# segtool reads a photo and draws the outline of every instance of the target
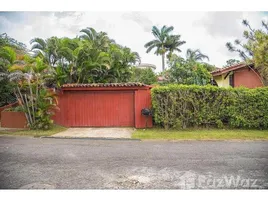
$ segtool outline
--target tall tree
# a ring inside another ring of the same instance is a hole
[[[139,63],[140,62],[140,58],[137,52],[133,52],[130,48],[119,45],[115,41],[110,39],[106,33],[102,32],[98,32],[92,28],[81,29],[82,36],[71,39],[66,37],[62,38],[52,37],[45,40],[38,38],[31,40],[32,50],[36,53],[34,57],[39,57],[43,59],[45,63],[51,66],[48,69],[54,78],[51,77],[47,79],[49,86],[60,86],[65,83],[78,83],[113,82],[127,82],[131,76],[131,67]]]
[[[157,76],[151,68],[147,68],[143,69],[141,68],[133,67],[132,70],[131,82],[139,82],[150,85],[156,83],[157,81]]]
[[[119,46],[121,45],[115,44],[111,44],[109,50],[110,57],[111,61],[111,67],[106,78],[107,83],[108,82],[128,82],[131,76],[131,67],[135,65],[140,63],[140,57],[138,53],[136,52],[132,52],[130,48]]]
[[[257,30],[252,28],[247,20],[243,20],[242,23],[244,25],[248,28],[244,31],[243,35],[247,42],[243,43],[240,40],[236,39],[233,44],[230,42],[226,43],[226,47],[227,47],[229,51],[239,53],[239,56],[247,63],[254,63],[256,68],[257,69],[259,73],[255,73],[260,79],[264,85],[268,86],[268,61],[267,57],[268,41],[267,43],[268,37],[268,22],[262,21],[262,28]]]
[[[255,36],[256,40],[252,43],[250,45],[250,49],[251,47],[254,56],[253,57],[253,58],[255,65],[256,68],[261,75],[262,76],[262,80],[265,86],[268,86],[268,34],[265,33],[260,31],[256,31],[255,34]]]
[[[226,61],[226,66],[225,64],[226,68],[228,66],[230,66],[240,63],[240,61],[235,59],[230,59]]]
[[[93,48],[103,51],[107,51],[108,48],[110,43],[112,42],[108,36],[107,33],[103,32],[97,32],[94,28],[90,27],[85,28],[87,29],[83,29],[79,32],[83,33],[80,37],[80,38],[91,42],[93,46]]]
[[[174,29],[174,27],[173,26],[167,27],[169,26],[164,26],[160,29],[159,29],[155,26],[153,26],[152,31],[153,36],[154,34],[155,39],[145,44],[145,48],[147,48],[147,51],[145,52],[149,53],[152,49],[155,49],[155,54],[157,55],[161,55],[162,57],[162,71],[166,70],[165,69],[165,56],[166,54],[170,49],[172,52],[175,51],[175,50],[180,52],[179,46],[185,43],[184,41],[180,41],[180,36],[178,35],[171,35],[171,33]]]
[[[186,60],[182,58],[175,55],[173,55],[169,61],[168,64],[169,64],[168,77],[165,78],[167,78],[169,82],[173,83],[190,85],[193,84],[200,85],[204,85],[209,84],[211,79],[211,75],[203,63],[198,63],[196,62],[194,63],[188,60]]]
[[[202,53],[201,52],[199,49],[194,50],[190,49],[187,49],[186,55],[186,59],[190,62],[199,62],[204,60],[205,59],[209,60],[209,57],[206,55]]]
[[[175,51],[180,52],[182,51],[178,48],[182,45],[186,43],[185,41],[180,41],[180,37],[182,36],[178,35],[171,35],[167,37],[167,40],[165,46],[166,47],[168,51],[167,58],[170,59],[172,55]]]
[[[58,53],[60,42],[59,38],[55,37],[52,37],[45,40],[41,38],[35,38],[30,41],[31,46],[32,44],[31,51],[35,53],[34,57],[40,57],[48,64],[52,66],[55,66],[56,63],[59,59]]]

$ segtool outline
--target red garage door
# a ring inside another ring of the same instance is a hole
[[[75,127],[87,126],[100,127],[128,126],[134,126],[134,92],[130,91],[68,91],[68,115],[69,125]]]

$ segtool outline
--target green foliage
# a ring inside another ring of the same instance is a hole
[[[143,69],[141,68],[133,67],[132,70],[132,76],[130,80],[132,82],[139,82],[150,85],[156,83],[157,81],[157,76],[151,68],[147,68]]]
[[[132,138],[135,139],[140,139],[167,140],[230,140],[234,139],[245,140],[268,140],[268,130],[257,130],[249,129],[251,130],[239,129],[233,129],[203,128],[197,128],[199,129],[194,128],[175,130],[177,129],[171,129],[167,130],[160,128],[151,128],[146,130],[142,129],[138,129],[132,134]]]
[[[16,98],[13,92],[13,88],[11,84],[10,84],[8,80],[3,80],[1,81],[0,82],[0,107],[13,103],[16,101]]]
[[[226,43],[226,47],[227,47],[229,51],[239,53],[239,56],[245,61],[250,64],[254,63],[256,68],[260,75],[260,78],[265,86],[268,86],[268,31],[268,23],[264,21],[262,21],[262,28],[256,30],[252,28],[247,20],[243,20],[242,23],[244,25],[248,28],[244,31],[243,35],[246,40],[244,44],[239,40],[238,39],[234,41],[234,45],[230,42]]]
[[[45,130],[50,129],[53,123],[53,120],[51,120],[51,116],[53,115],[56,108],[57,101],[55,93],[48,89],[45,85],[48,72],[49,66],[44,63],[42,58],[38,57],[35,59],[25,56],[23,61],[19,64],[13,65],[9,67],[9,72],[7,76],[8,79],[11,83],[14,88],[14,93],[17,100],[23,109],[25,113],[27,119],[28,125],[31,129],[41,129]]]
[[[156,87],[151,90],[152,94],[152,103],[154,111],[154,121],[167,129],[172,128],[203,127],[216,127],[221,128],[225,126],[236,128],[255,128],[268,129],[268,88],[247,89],[245,88],[220,88],[212,86],[204,86],[170,85],[162,86]]]
[[[35,56],[43,59],[45,63],[53,67],[50,72],[53,76],[49,80],[49,85],[56,87],[60,87],[63,83],[92,83],[123,82],[127,82],[131,76],[131,67],[140,62],[140,58],[137,52],[132,52],[130,48],[121,46],[110,39],[106,33],[102,32],[98,32],[92,28],[87,28],[80,31],[82,35],[78,38],[71,39],[66,37],[62,38],[52,37],[45,40],[41,38],[35,38],[31,41],[32,47],[32,51],[35,52]]]
[[[237,64],[241,62],[241,61],[234,59],[230,59],[226,61],[226,63],[225,67],[231,66]]]
[[[263,82],[267,87],[268,85],[268,34],[261,31],[257,31],[254,33],[255,39],[256,37],[255,41],[254,41],[249,44],[249,48],[252,49],[253,54],[253,58],[256,68],[262,77]]]
[[[169,65],[169,69],[166,73],[166,77],[168,82],[170,83],[174,83],[190,85],[192,84],[199,85],[205,85],[209,84],[211,79],[211,75],[207,69],[207,64],[202,63],[194,62],[191,60],[185,60],[182,58],[175,55],[174,54],[168,63]]]
[[[19,42],[13,38],[12,38],[5,33],[1,33],[3,34],[0,34],[0,47],[7,46],[12,48],[15,49],[16,53],[18,53],[25,52],[26,48],[26,45],[20,42]]]
[[[15,95],[13,93],[13,88],[7,78],[8,74],[8,69],[11,65],[15,64],[16,59],[17,55],[14,48],[16,47],[10,47],[13,45],[9,44],[8,38],[7,40],[3,40],[2,35],[0,35],[0,41],[1,41],[2,38],[2,42],[0,42],[0,88],[0,107],[8,104],[13,103],[16,101]],[[5,46],[1,46],[1,44],[3,45]]]
[[[196,62],[203,61],[205,59],[209,60],[209,57],[206,55],[202,53],[201,52],[199,49],[194,50],[190,49],[187,49],[186,56],[187,60],[190,62]]]
[[[50,118],[54,115],[54,111],[56,107],[56,94],[53,92],[45,88],[41,88],[40,90],[39,88],[39,93],[38,98],[36,102],[36,109],[34,114],[35,116],[35,121],[32,125],[32,129],[38,129],[47,130],[51,128],[53,124],[53,120]]]
[[[24,108],[21,106],[18,106],[14,107],[10,107],[5,109],[5,111],[18,112],[24,112]]]
[[[148,53],[152,50],[155,49],[155,54],[157,55],[161,55],[162,57],[162,71],[166,70],[165,69],[165,57],[166,53],[168,53],[167,57],[170,58],[174,51],[181,52],[180,47],[180,46],[186,43],[185,41],[181,41],[180,38],[182,36],[178,35],[171,35],[171,31],[172,32],[174,28],[173,26],[167,27],[169,26],[164,26],[160,29],[155,26],[153,26],[152,29],[152,33],[154,36],[154,40],[150,41],[151,42],[146,43],[144,47],[148,50],[145,51]]]

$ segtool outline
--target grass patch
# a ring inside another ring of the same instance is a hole
[[[0,131],[0,134],[11,135],[29,136],[34,136],[38,137],[43,136],[50,136],[54,134],[58,133],[67,129],[67,128],[57,125],[53,125],[52,129],[48,130],[14,130],[8,130]]]
[[[247,140],[268,140],[268,130],[252,130],[230,129],[197,129],[175,130],[166,130],[158,128],[154,128],[152,129],[147,129],[145,130],[141,129],[137,130],[132,134],[132,138],[135,139],[148,139],[171,140],[228,140],[232,139]]]

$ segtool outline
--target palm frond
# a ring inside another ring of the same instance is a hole
[[[153,45],[157,46],[161,46],[161,44],[159,40],[153,40],[149,42],[144,45],[145,48],[147,48]]]
[[[45,49],[46,45],[46,41],[41,38],[35,38],[31,40],[30,43],[31,45],[37,43],[35,44],[39,44],[41,48],[39,49]]]
[[[158,40],[161,36],[160,31],[156,26],[153,26],[152,29],[152,34],[156,37],[154,38],[158,38]]]

